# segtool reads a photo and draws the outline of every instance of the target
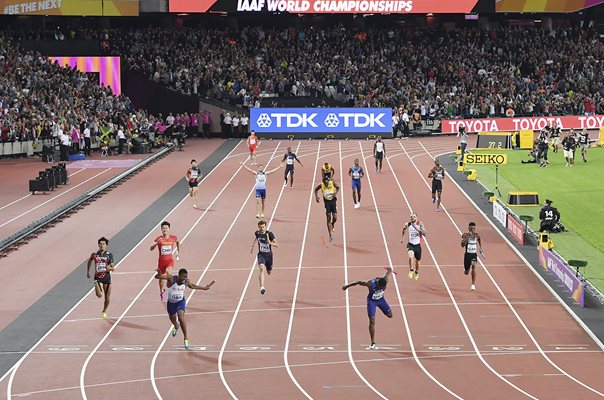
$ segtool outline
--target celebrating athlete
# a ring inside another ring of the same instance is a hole
[[[203,178],[200,170],[197,165],[195,158],[191,162],[191,167],[187,171],[185,178],[189,185],[189,195],[193,200],[194,204],[193,205],[194,208],[197,208],[196,203],[197,199],[198,185],[199,179]]]
[[[290,188],[293,187],[294,177],[294,160],[303,167],[302,163],[300,161],[297,157],[295,153],[292,152],[291,147],[287,147],[287,152],[284,156],[282,162],[286,163],[284,178],[285,181],[284,186],[287,186],[288,182],[288,174],[289,176],[289,180]]]
[[[101,314],[103,318],[107,318],[107,310],[110,303],[111,286],[111,279],[110,272],[115,270],[113,254],[106,250],[109,242],[105,237],[102,237],[97,241],[99,250],[90,255],[87,265],[87,278],[90,279],[90,268],[93,262],[94,264],[94,271],[95,293],[98,298],[105,296],[103,309]]]
[[[352,179],[352,195],[354,204],[354,208],[360,208],[361,202],[361,180],[364,176],[364,172],[363,168],[359,164],[359,160],[355,158],[354,164],[349,170],[348,174]]]
[[[265,270],[268,275],[271,274],[273,266],[273,259],[272,246],[279,247],[273,233],[267,230],[267,225],[265,221],[258,221],[258,229],[255,233],[255,235],[250,252],[253,252],[256,243],[258,243],[257,263],[259,268],[259,273],[260,293],[264,294],[266,290],[264,286],[265,278]]]
[[[172,333],[172,337],[175,337],[179,329],[182,328],[184,339],[184,346],[187,351],[190,347],[185,319],[186,304],[185,293],[185,288],[204,290],[209,290],[215,282],[214,280],[205,286],[201,286],[191,283],[188,278],[188,271],[182,267],[179,271],[177,275],[162,273],[158,267],[155,277],[159,282],[166,281],[168,288],[168,293],[167,310],[170,320],[173,324]]]
[[[432,201],[433,205],[436,201],[436,212],[440,211],[440,207],[442,194],[442,182],[445,177],[445,170],[440,164],[439,159],[434,160],[435,165],[430,171],[428,175],[429,178],[432,178]]]
[[[255,131],[252,130],[250,135],[248,136],[247,140],[248,148],[249,146],[251,165],[257,164],[256,163],[256,155],[257,147],[259,146],[260,142],[259,138],[256,136]]]
[[[162,235],[156,238],[150,248],[151,252],[157,247],[159,252],[158,263],[158,268],[161,274],[167,274],[171,276],[174,265],[174,260],[172,255],[174,251],[174,247],[176,247],[177,255],[177,262],[179,259],[179,242],[176,236],[170,234],[170,223],[164,220],[161,224],[161,229]],[[160,292],[160,300],[164,301],[165,285],[162,279],[158,280]]]
[[[256,179],[256,218],[264,218],[265,203],[266,193],[266,180],[268,175],[277,171],[283,164],[269,171],[265,171],[262,164],[258,165],[257,172],[242,163],[243,167],[249,172],[255,175]]]
[[[475,290],[475,286],[476,274],[475,269],[477,261],[477,254],[478,250],[483,255],[480,234],[476,232],[476,225],[474,222],[470,222],[468,228],[468,232],[462,234],[461,243],[461,247],[465,248],[464,259],[464,274],[467,275],[471,272],[471,290]]]
[[[385,149],[385,145],[380,136],[379,135],[374,145],[373,153],[374,153],[376,172],[377,172],[381,173],[382,167],[382,162],[385,155],[386,150]]]
[[[326,211],[327,227],[330,242],[333,242],[333,233],[335,230],[335,223],[337,220],[337,198],[336,196],[339,191],[339,187],[331,178],[324,177],[322,183],[316,187],[314,191],[317,204],[320,202],[318,191],[322,191],[325,208]]]
[[[404,235],[408,230],[408,238],[407,249],[409,264],[409,272],[408,276],[411,280],[415,274],[415,279],[419,280],[419,271],[422,252],[421,242],[422,238],[426,236],[426,231],[423,223],[418,220],[416,213],[411,213],[410,217],[410,221],[403,226],[401,243],[404,243]]]
[[[350,287],[358,285],[367,287],[369,291],[367,298],[367,311],[369,319],[369,330],[371,343],[368,349],[377,349],[375,342],[375,319],[376,309],[379,308],[388,318],[392,318],[393,316],[391,309],[384,296],[384,292],[388,282],[388,278],[392,272],[392,268],[387,266],[387,271],[384,276],[375,278],[367,281],[356,281],[348,284],[342,287],[343,290],[347,290]]]

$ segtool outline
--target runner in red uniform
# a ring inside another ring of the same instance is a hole
[[[176,236],[170,234],[170,223],[166,221],[161,223],[161,229],[162,235],[156,238],[150,248],[152,252],[157,246],[159,253],[158,264],[158,268],[162,274],[172,275],[172,269],[174,265],[174,260],[172,255],[176,246],[176,258],[179,262],[179,242]],[[161,301],[164,301],[165,285],[165,280],[159,280],[160,296]]]
[[[260,142],[258,137],[256,136],[254,131],[251,131],[251,133],[249,137],[248,135],[247,141],[248,147],[249,145],[250,155],[251,165],[255,165],[256,163],[256,150],[259,143]]]

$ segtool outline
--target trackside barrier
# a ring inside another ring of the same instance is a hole
[[[11,249],[16,247],[37,231],[48,225],[51,225],[53,221],[57,221],[72,211],[89,202],[92,198],[128,177],[132,174],[145,167],[171,152],[175,148],[172,146],[168,146],[125,171],[105,182],[101,184],[63,206],[57,209],[8,237],[0,242],[0,255]]]
[[[542,246],[538,246],[539,258],[540,266],[543,268],[562,284],[566,290],[570,292],[574,301],[581,307],[585,307],[584,298],[585,292],[589,293],[602,304],[604,304],[604,295],[589,282],[583,274],[576,272],[560,254],[554,250],[549,250]],[[504,203],[498,200],[493,203],[493,216],[500,224],[507,228],[508,232],[522,245],[524,242],[524,236],[539,240],[539,234],[527,226],[525,235],[523,235],[525,227],[517,215]]]

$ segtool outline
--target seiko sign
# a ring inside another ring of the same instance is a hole
[[[251,109],[251,128],[259,133],[336,133],[343,132],[392,133],[392,109],[370,108],[337,108],[297,109],[263,108]]]

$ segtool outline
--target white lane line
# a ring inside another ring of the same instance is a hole
[[[312,397],[304,390],[295,377],[292,371],[289,361],[289,351],[291,336],[298,293],[305,247],[307,236],[314,191],[314,187],[319,163],[321,146],[321,142],[318,144],[312,182],[309,194],[307,210],[302,241],[300,251],[298,266],[294,288],[294,290],[286,338],[283,355],[283,361],[287,372],[293,382],[307,399],[312,399]]]
[[[486,360],[483,356],[463,315],[441,269],[438,267],[438,263],[431,247],[428,239],[424,238],[424,242],[437,268],[437,270],[445,288],[450,298],[458,316],[471,343],[478,357],[485,366],[498,378],[519,392],[532,399],[537,400],[537,398],[511,382],[496,371]],[[409,211],[412,212],[412,208],[408,199],[399,181],[397,176],[393,174],[399,188]],[[404,147],[399,143],[400,147],[405,151],[411,162],[413,162],[407,153]],[[391,165],[389,160],[387,160],[390,166]]]
[[[459,400],[464,400],[432,375],[423,364],[419,358],[416,351],[411,331],[397,280],[396,275],[392,274],[392,279],[394,283],[398,298],[401,312],[403,319],[411,351],[414,359],[420,368],[432,381],[449,394]],[[388,259],[389,266],[393,266],[392,258],[388,246],[380,214],[371,179],[371,175],[368,171],[366,162],[364,157],[362,145],[359,142],[359,146],[364,160],[365,170],[367,171],[366,178],[367,178],[375,209],[376,217],[378,221],[385,251]],[[390,167],[391,172],[394,177],[396,176],[388,159],[386,159]]]
[[[220,242],[196,283],[198,285],[202,281],[224,243],[229,234],[246,205],[254,189],[251,189],[248,195],[242,204],[238,212],[235,216],[227,231]],[[157,359],[170,334],[172,327],[167,329],[167,330],[162,341],[154,353],[150,367],[150,379],[154,392],[158,399],[163,399],[155,380],[155,368]],[[219,195],[223,192],[232,180],[241,170],[244,166],[240,166],[229,182],[224,186]],[[267,167],[272,160],[279,146],[280,142],[279,142],[273,151],[272,155],[267,163]],[[191,291],[187,299],[187,303],[189,303],[195,291]],[[187,233],[187,237],[192,232],[193,226]],[[212,208],[213,203],[205,209]]]
[[[102,171],[88,179],[82,182],[77,185],[72,187],[65,191],[30,209],[20,214],[6,222],[0,225],[0,229],[1,228],[14,221],[20,218],[50,202],[68,193],[82,185],[112,169],[109,168]]]
[[[71,309],[45,333],[27,353],[0,378],[0,383],[8,376],[10,376],[7,388],[7,400],[11,399],[12,386],[15,375],[19,367],[29,354],[43,342],[66,318],[70,314],[95,290],[92,287]],[[181,203],[187,199],[188,195],[186,195],[174,208],[167,213],[164,219],[168,217]],[[136,246],[140,245],[159,225],[158,223]],[[224,159],[217,164],[215,168],[206,175],[206,177],[212,174],[224,160]],[[232,152],[236,149],[239,143],[230,151]],[[134,251],[134,247],[124,258]],[[205,181],[205,177],[203,181]]]
[[[533,343],[550,365],[576,383],[594,393],[604,397],[604,393],[601,392],[584,383],[568,373],[557,364],[552,361],[545,353],[531,331],[520,316],[514,306],[510,303],[508,298],[491,274],[489,270],[483,262],[483,260],[479,258],[478,260],[486,274],[487,274],[500,295],[506,303]],[[461,236],[462,232],[459,227],[446,208],[443,205],[443,210],[446,214],[457,231]],[[418,173],[426,185],[426,186],[430,187],[430,186],[419,170],[416,164],[411,160],[410,160]],[[429,151],[419,142],[425,152],[431,155]],[[462,191],[457,184],[454,179],[451,179],[458,187]],[[490,220],[485,215],[485,219]],[[534,270],[530,266],[529,269]],[[499,232],[497,228],[494,229]],[[481,210],[482,215],[484,215]]]
[[[387,400],[387,397],[374,387],[362,373],[356,364],[352,351],[352,337],[351,330],[350,305],[350,300],[349,291],[345,290],[346,316],[347,338],[347,352],[351,365],[355,372],[364,383],[368,387],[377,395],[382,399]],[[344,269],[343,267],[344,275],[344,282],[349,283],[348,273],[347,237],[346,230],[346,209],[345,205],[346,201],[343,196],[340,196],[341,200],[342,217],[342,231],[343,251]],[[340,183],[342,186],[342,193],[344,193],[343,189],[344,185],[343,180],[344,180],[343,173],[342,157],[340,152],[340,161],[339,165],[340,169]],[[341,141],[339,144],[341,151]]]

